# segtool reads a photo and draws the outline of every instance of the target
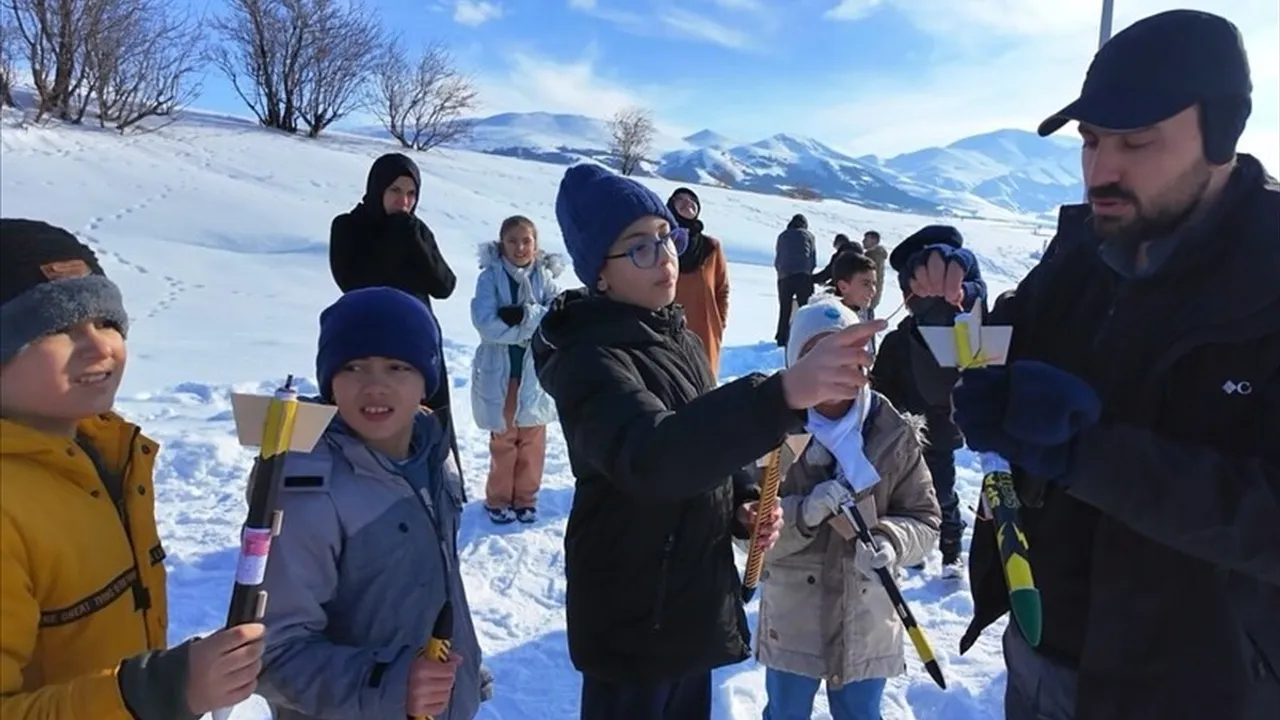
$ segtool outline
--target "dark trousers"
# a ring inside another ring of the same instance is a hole
[[[940,541],[939,546],[944,563],[959,557],[961,545],[961,539],[965,524],[961,516],[959,498],[955,488],[956,480],[954,450],[945,447],[927,446],[924,451],[924,461],[930,472],[941,511]]]
[[[1014,622],[1010,622],[1003,636],[1003,651],[1007,672],[1004,708],[1006,720],[1073,720],[1075,714],[1077,687],[1077,674],[1075,670],[1040,655],[1026,643]]]
[[[814,284],[811,274],[796,274],[778,279],[779,317],[775,338],[778,346],[785,346],[789,338],[792,305],[793,301],[799,306],[805,305],[811,297],[814,291]]]
[[[603,682],[584,675],[581,698],[580,720],[709,720],[711,713],[711,679],[709,671],[670,682],[624,684]]]

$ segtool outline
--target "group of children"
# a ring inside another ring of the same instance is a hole
[[[547,423],[559,416],[577,483],[565,538],[569,654],[582,675],[583,720],[709,718],[712,669],[748,658],[750,638],[732,546],[757,522],[756,461],[795,434],[808,434],[802,453],[785,459],[783,500],[757,541],[768,551],[756,653],[768,670],[769,720],[807,717],[823,680],[838,720],[877,718],[885,678],[904,671],[902,628],[873,578],[875,568],[916,564],[931,549],[942,522],[919,423],[873,389],[869,343],[884,321],[861,322],[855,310],[865,298],[864,269],[835,273],[841,299],[820,298],[795,313],[785,369],[768,376],[754,373],[717,387],[703,343],[690,332],[675,293],[688,232],[652,190],[589,163],[566,171],[556,201],[556,217],[581,288],[558,292],[559,259],[538,250],[535,224],[520,216],[503,222],[497,242],[484,248],[472,317],[483,338],[472,372],[476,421],[492,433],[493,460],[484,504],[495,522],[532,521]],[[34,221],[5,220],[0,371],[0,532],[0,709],[6,718],[184,718],[234,704],[255,691],[266,697],[277,720],[341,717],[468,720],[491,691],[459,571],[457,538],[463,495],[447,416],[423,408],[444,379],[439,326],[425,303],[399,290],[377,286],[347,292],[320,314],[316,366],[321,402],[336,405],[337,415],[313,451],[288,455],[280,500],[289,528],[274,541],[264,584],[271,600],[264,620],[167,648],[164,554],[156,529],[150,472],[159,446],[111,410],[124,367],[127,318],[119,291],[105,276],[92,251],[65,231]],[[846,543],[826,522],[851,502],[873,523],[878,547]],[[445,663],[418,653],[444,607],[453,609],[452,653]]]

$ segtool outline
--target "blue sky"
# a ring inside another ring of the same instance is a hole
[[[750,141],[781,132],[812,136],[851,153],[887,156],[1005,127],[1033,130],[1040,120],[1074,98],[1096,46],[1101,1],[1085,0],[365,0],[412,43],[443,39],[479,84],[484,113],[543,110],[607,117],[622,106],[637,104],[652,108],[665,132],[683,135],[707,127],[737,140]],[[1254,74],[1255,110],[1240,149],[1258,154],[1274,172],[1280,169],[1280,5],[1274,0],[1115,0],[1115,31],[1144,16],[1179,6],[1221,13],[1243,28]],[[211,76],[199,106],[236,111],[237,103],[224,82]]]

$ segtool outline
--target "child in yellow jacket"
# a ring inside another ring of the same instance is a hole
[[[0,219],[0,462],[0,704],[0,716],[7,720],[170,720],[193,717],[244,699],[255,689],[265,629],[259,624],[244,626],[166,649],[167,611],[164,556],[155,521],[152,472],[158,445],[111,410],[126,363],[125,335],[128,323],[119,289],[105,275],[93,252],[67,231],[34,220]]]

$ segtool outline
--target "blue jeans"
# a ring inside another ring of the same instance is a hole
[[[814,700],[821,680],[770,668],[766,672],[767,703],[763,715],[763,720],[811,720]],[[881,720],[881,701],[887,680],[882,677],[849,683],[837,689],[827,688],[827,695],[833,720]]]

